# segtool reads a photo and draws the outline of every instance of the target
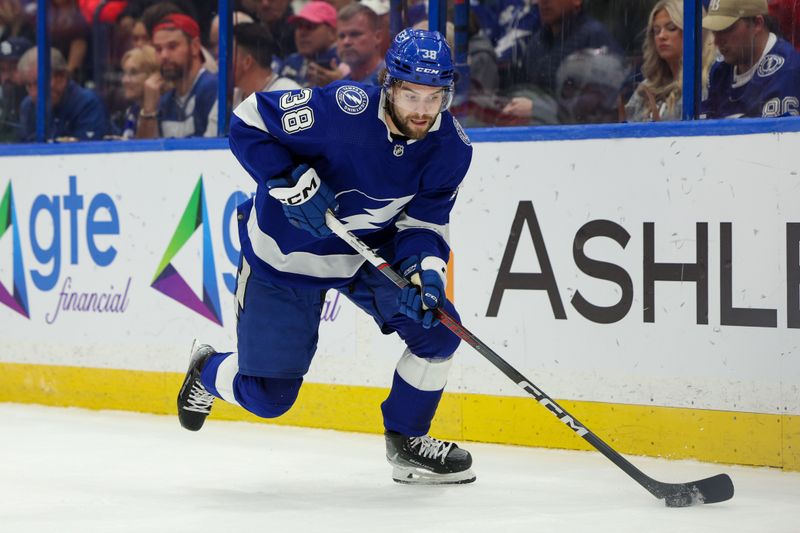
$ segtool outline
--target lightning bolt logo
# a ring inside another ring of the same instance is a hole
[[[341,196],[350,193],[357,193],[375,202],[384,204],[374,208],[363,208],[363,212],[344,217],[340,220],[350,231],[378,229],[386,223],[396,217],[414,196],[413,194],[399,198],[378,199],[369,196],[358,190],[350,190],[337,193],[337,199]]]

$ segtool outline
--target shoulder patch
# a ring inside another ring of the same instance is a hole
[[[783,65],[785,61],[784,57],[773,54],[768,54],[763,58],[758,67],[757,73],[759,77],[766,77],[770,76],[779,70]]]
[[[467,145],[471,144],[470,140],[464,131],[462,127],[455,117],[453,115],[453,124],[459,136],[463,142]]]
[[[356,115],[362,113],[367,107],[369,102],[369,98],[366,92],[359,87],[352,85],[345,85],[338,88],[335,95],[337,103],[340,109],[346,113],[352,115]]]

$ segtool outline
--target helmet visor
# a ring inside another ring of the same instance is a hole
[[[391,84],[386,92],[388,100],[398,109],[407,114],[433,116],[447,109],[452,101],[452,86],[440,87],[403,82]]]

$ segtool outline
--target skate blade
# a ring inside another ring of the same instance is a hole
[[[394,466],[392,476],[394,481],[398,483],[405,484],[437,485],[446,484],[464,484],[473,482],[477,479],[471,468],[461,472],[446,474],[436,474],[420,468]]]

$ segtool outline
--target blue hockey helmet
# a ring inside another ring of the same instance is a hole
[[[447,96],[444,100],[442,110],[447,108],[452,99],[454,75],[454,67],[451,49],[444,37],[437,31],[406,29],[397,34],[385,56],[385,61],[387,72],[384,82],[384,88],[388,91],[394,81],[402,81],[444,88]]]

